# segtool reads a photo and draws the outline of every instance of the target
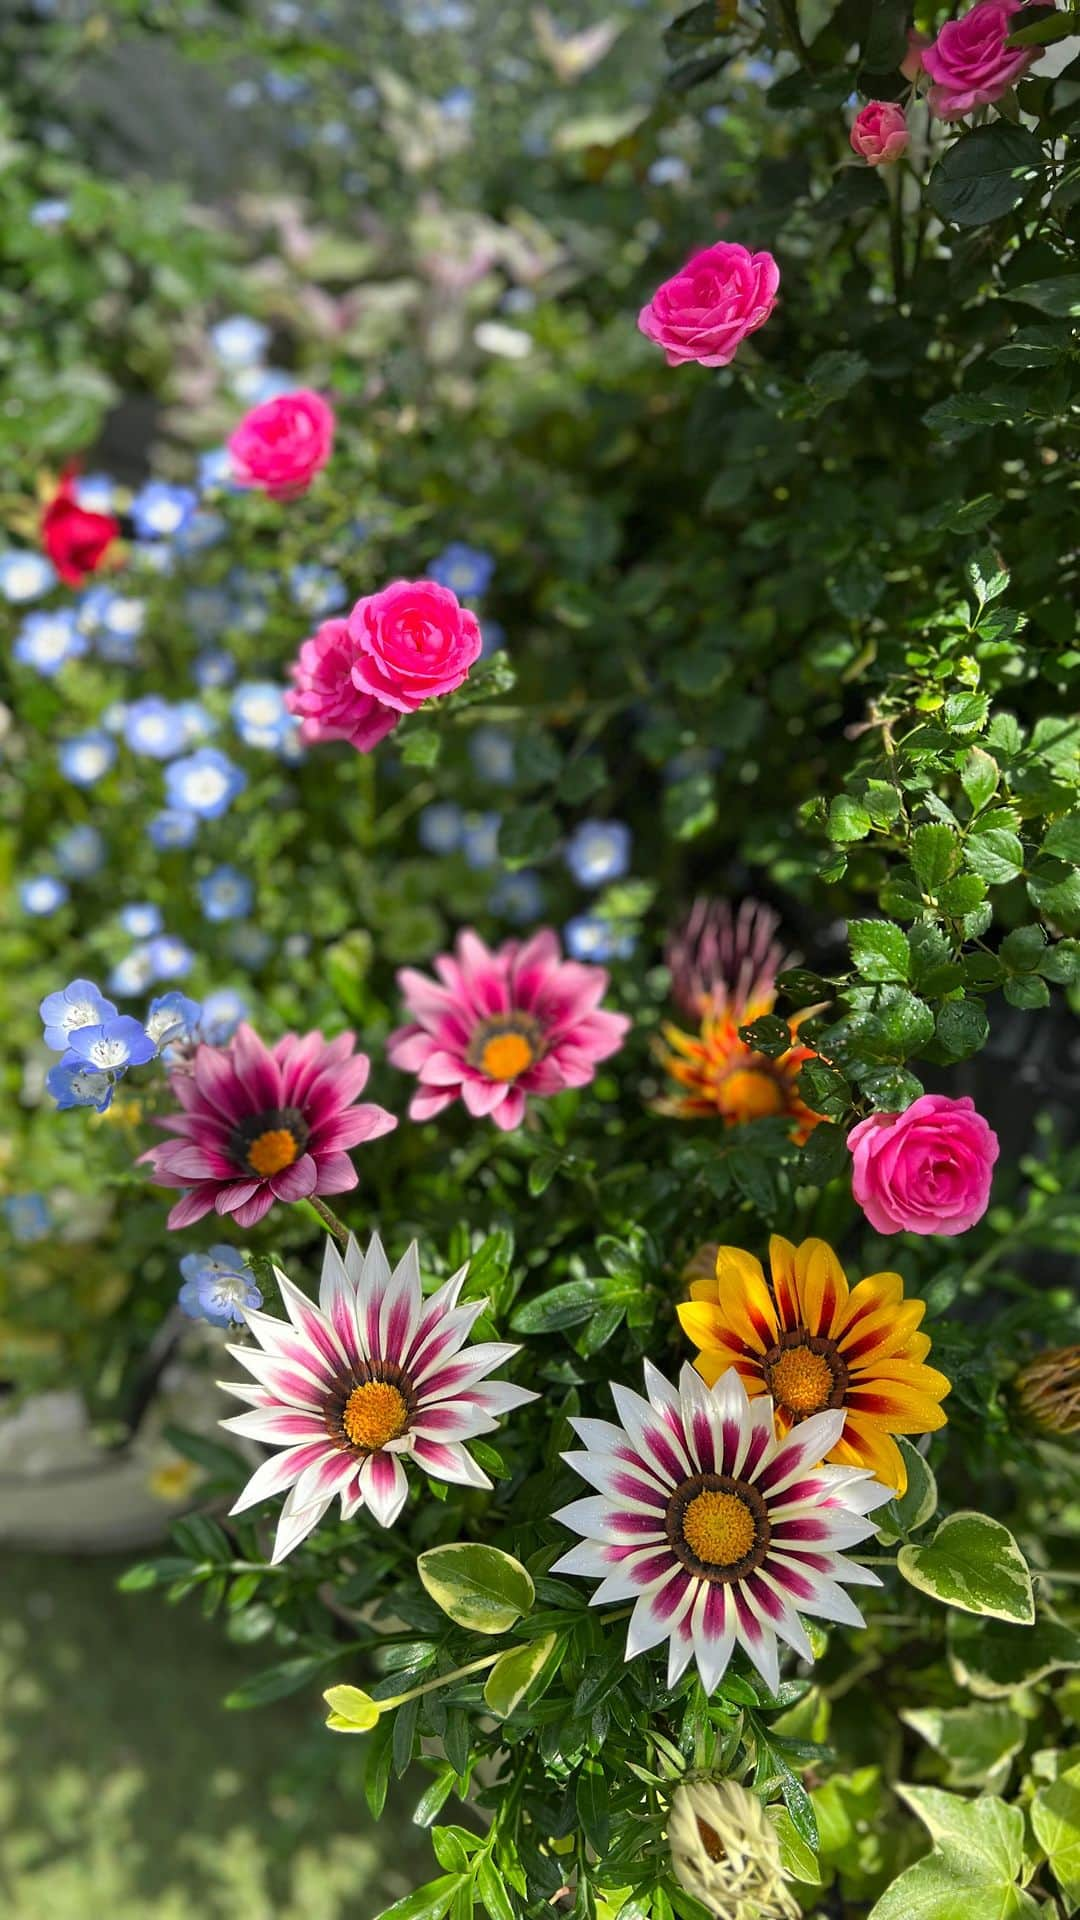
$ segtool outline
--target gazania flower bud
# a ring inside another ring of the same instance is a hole
[[[1080,1431],[1080,1344],[1046,1351],[1039,1355],[1019,1374],[1016,1385],[1020,1405],[1030,1420],[1047,1431],[1060,1434],[1069,1434]]]
[[[760,1801],[751,1791],[731,1779],[694,1781],[677,1787],[668,1817],[668,1837],[673,1871],[681,1886],[721,1920],[798,1920],[801,1910],[785,1881],[781,1868],[778,1837]]]

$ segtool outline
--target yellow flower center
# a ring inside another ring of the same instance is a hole
[[[536,1056],[528,1036],[518,1031],[506,1031],[495,1035],[486,1041],[480,1055],[480,1064],[484,1072],[492,1079],[503,1082],[515,1079],[532,1064]]]
[[[299,1154],[298,1142],[289,1128],[273,1128],[259,1134],[247,1149],[247,1160],[253,1171],[262,1177],[268,1177],[285,1169],[295,1162]]]
[[[384,1381],[369,1381],[357,1386],[350,1395],[342,1415],[342,1427],[352,1445],[374,1452],[402,1433],[408,1423],[408,1410],[405,1399],[396,1386]]]
[[[682,1517],[682,1531],[684,1539],[698,1559],[710,1565],[730,1566],[744,1559],[754,1546],[756,1535],[755,1520],[749,1508],[737,1494],[706,1489],[695,1496],[688,1504]]]
[[[715,1829],[697,1815],[697,1824],[699,1836],[703,1847],[710,1860],[716,1863],[721,1862],[725,1857],[725,1850],[720,1838]]]
[[[741,1121],[778,1114],[785,1110],[785,1096],[783,1087],[775,1076],[762,1069],[749,1067],[740,1069],[725,1077],[721,1084],[724,1107]]]
[[[834,1372],[827,1357],[803,1345],[795,1345],[786,1349],[768,1366],[769,1382],[774,1400],[796,1414],[805,1415],[822,1410],[830,1404],[836,1383]]]

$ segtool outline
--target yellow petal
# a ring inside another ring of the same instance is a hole
[[[796,1250],[793,1244],[779,1235],[771,1235],[769,1243],[770,1266],[780,1328],[787,1331],[799,1324],[799,1299],[796,1272]]]
[[[715,1302],[719,1299],[719,1287],[715,1276],[701,1276],[693,1280],[690,1284],[689,1291],[691,1300]]]
[[[856,1417],[848,1416],[841,1440],[828,1458],[836,1463],[869,1468],[878,1480],[901,1495],[906,1491],[908,1480],[906,1467],[900,1450],[887,1432],[864,1424]]]
[[[813,1334],[832,1337],[835,1327],[840,1323],[848,1298],[848,1283],[836,1255],[828,1244],[819,1239],[808,1239],[801,1243],[796,1252],[796,1275],[799,1292],[802,1324]]]
[[[870,1365],[893,1354],[900,1355],[914,1336],[925,1312],[925,1302],[911,1301],[897,1305],[887,1304],[877,1311],[863,1314],[855,1327],[840,1338],[838,1345],[847,1365],[854,1370]]]
[[[722,1246],[717,1254],[717,1272],[719,1307],[730,1330],[735,1333],[748,1349],[763,1352],[776,1343],[778,1328],[775,1310],[760,1263],[755,1257],[738,1248]]]

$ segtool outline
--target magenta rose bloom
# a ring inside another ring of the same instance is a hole
[[[243,486],[262,490],[275,499],[290,498],[304,491],[330,458],[335,426],[334,410],[320,395],[303,388],[272,399],[254,408],[244,417],[227,442],[235,480]]]
[[[779,281],[779,267],[767,250],[752,254],[740,244],[719,242],[693,255],[677,275],[661,285],[639,315],[639,330],[664,349],[669,366],[695,361],[709,367],[729,365],[742,341],[766,322],[774,307]]]
[[[871,166],[898,161],[909,144],[909,132],[904,111],[898,104],[890,102],[871,101],[859,111],[851,128],[850,143],[853,150]]]
[[[352,678],[352,668],[358,656],[358,646],[345,619],[330,619],[321,624],[313,637],[306,639],[289,671],[296,685],[284,695],[287,708],[301,718],[300,736],[305,745],[344,739],[360,752],[369,752],[397,726],[401,714],[357,687]]]
[[[543,928],[524,943],[511,940],[492,952],[472,929],[460,932],[454,954],[442,954],[434,960],[438,981],[407,967],[397,975],[412,1021],[389,1036],[386,1053],[392,1064],[418,1076],[408,1115],[417,1122],[429,1120],[459,1098],[473,1117],[490,1116],[497,1127],[508,1132],[522,1124],[528,1096],[548,1096],[592,1082],[598,1063],[618,1051],[631,1024],[627,1016],[599,1008],[609,980],[604,968],[563,959],[556,933]]]
[[[358,1177],[348,1151],[397,1127],[396,1118],[377,1104],[355,1104],[369,1077],[369,1057],[355,1051],[355,1037],[346,1031],[327,1044],[320,1032],[286,1035],[271,1049],[243,1022],[226,1048],[199,1045],[191,1062],[171,1071],[168,1082],[181,1110],[156,1123],[177,1137],[140,1156],[152,1165],[155,1184],[187,1190],[167,1216],[170,1229],[184,1228],[210,1212],[232,1215],[240,1228],[255,1225],[277,1200],[291,1202],[314,1195],[342,1193],[356,1186]]]
[[[847,1138],[853,1160],[852,1191],[873,1229],[885,1235],[906,1230],[920,1234],[956,1235],[967,1230],[983,1216],[989,1203],[992,1170],[1000,1152],[997,1136],[969,1099],[927,1093],[901,1113],[875,1113],[855,1126]]]
[[[413,712],[428,700],[453,691],[464,682],[483,649],[480,628],[475,616],[461,605],[453,591],[428,580],[413,582],[402,580],[356,602],[348,620],[348,631],[357,651],[351,671],[355,688],[399,712]]]
[[[982,105],[996,101],[1011,88],[1037,57],[1039,48],[1009,48],[1006,42],[1014,28],[1013,16],[1024,9],[1025,0],[981,0],[960,19],[946,23],[933,43],[923,50],[922,63],[933,84],[927,97],[932,112],[942,118],[960,118]]]

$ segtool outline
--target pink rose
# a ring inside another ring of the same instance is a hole
[[[930,1094],[921,1096],[901,1113],[875,1113],[855,1126],[847,1138],[853,1159],[852,1192],[874,1230],[886,1234],[907,1230],[922,1234],[956,1235],[967,1230],[983,1216],[989,1202],[992,1169],[1000,1151],[997,1137],[969,1099]]]
[[[481,632],[475,616],[460,604],[452,590],[427,580],[412,582],[402,580],[357,602],[348,618],[348,631],[357,651],[351,670],[354,687],[402,713],[416,711],[426,700],[451,692],[463,683],[482,650]]]
[[[934,43],[923,51],[923,66],[933,82],[927,98],[932,112],[943,118],[960,118],[980,106],[998,100],[1018,80],[1037,56],[1039,48],[1008,48],[1008,37],[1014,29],[1013,16],[1024,8],[1025,0],[980,0],[963,18],[945,24]]]
[[[907,51],[900,65],[900,72],[909,82],[915,83],[923,69],[923,52],[930,43],[930,37],[917,29],[910,28],[907,37]]]
[[[859,111],[851,128],[850,141],[852,149],[872,166],[898,161],[906,149],[910,138],[904,110],[896,103],[871,101]]]
[[[639,330],[664,349],[669,366],[694,361],[709,367],[729,365],[742,341],[766,322],[774,306],[780,277],[777,262],[767,250],[753,254],[739,244],[719,242],[693,255],[677,275],[661,285],[639,315]]]
[[[243,486],[258,488],[274,498],[287,498],[304,491],[330,458],[335,425],[334,410],[319,394],[303,388],[274,398],[250,410],[227,441],[235,479]]]
[[[359,652],[346,620],[330,619],[321,624],[313,637],[305,640],[289,670],[296,687],[286,693],[285,702],[290,712],[301,716],[300,736],[305,746],[333,740],[346,740],[361,753],[370,751],[397,726],[400,714],[354,685],[352,669]]]

